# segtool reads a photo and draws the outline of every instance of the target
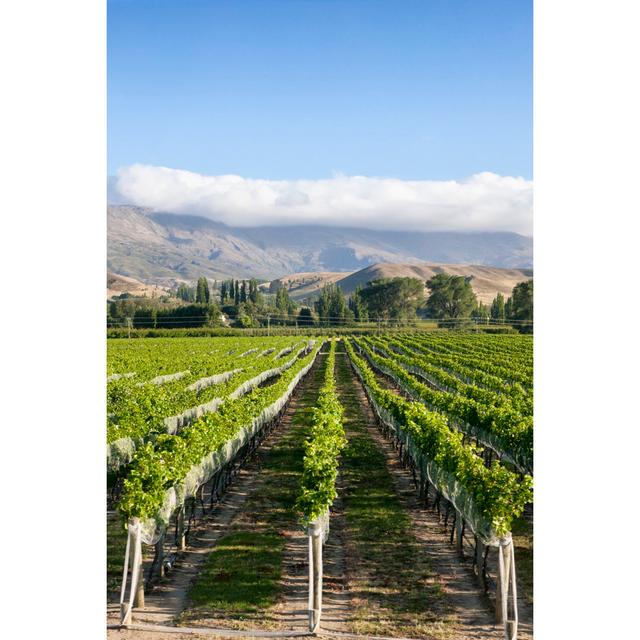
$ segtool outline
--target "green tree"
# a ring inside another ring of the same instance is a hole
[[[369,317],[383,320],[387,322],[391,321],[402,323],[415,320],[417,308],[424,303],[424,285],[420,279],[407,277],[398,277],[394,278],[381,278],[368,283],[366,287],[359,292],[359,298],[366,307]]]
[[[249,289],[248,300],[259,307],[263,304],[262,296],[258,287],[258,283],[256,279],[251,279],[249,282]]]
[[[315,303],[315,309],[323,326],[328,326],[334,324],[346,324],[348,307],[346,299],[340,287],[332,282],[324,286],[321,292],[320,297]]]
[[[184,283],[181,283],[178,287],[176,292],[176,296],[180,299],[186,302],[195,302],[196,293],[193,287],[190,287]]]
[[[519,283],[513,289],[511,298],[512,306],[511,319],[516,321],[513,326],[518,328],[523,332],[528,332],[532,331],[533,323],[533,279]]]
[[[207,304],[209,301],[209,290],[208,283],[205,277],[200,277],[197,282],[196,293],[196,303],[203,304]]]
[[[227,298],[228,292],[228,286],[226,281],[221,282],[220,297],[220,304],[224,306],[225,303]]]
[[[363,289],[361,285],[357,285],[354,293],[349,300],[349,308],[353,313],[355,320],[360,322],[367,321],[369,316],[367,304],[362,295],[362,291]]]
[[[478,321],[482,324],[487,324],[490,317],[490,310],[488,306],[481,302],[479,302],[477,306],[472,313],[472,318]]]
[[[138,328],[155,328],[156,324],[156,310],[151,308],[139,308],[135,310],[133,317],[133,327]]]
[[[212,322],[217,322],[218,318],[212,315],[212,306],[210,305],[196,303],[187,305],[158,310],[156,316],[156,328],[190,328],[206,326]]]
[[[498,293],[492,302],[490,314],[492,319],[496,320],[500,322],[504,322],[505,318],[505,302],[504,297],[502,293]]]
[[[513,309],[512,301],[511,297],[510,297],[506,299],[505,304],[505,319],[509,321],[512,317]]]
[[[462,276],[449,275],[441,273],[428,280],[426,284],[430,292],[426,305],[426,310],[431,317],[443,320],[458,320],[470,317],[472,312],[477,306],[477,300],[470,283],[470,279]]]
[[[296,306],[292,299],[290,297],[288,291],[284,286],[280,285],[276,291],[275,304],[277,315],[284,316],[286,317],[292,315],[295,310]]]
[[[307,307],[302,307],[299,312],[297,319],[299,326],[304,327],[310,327],[315,326],[316,322],[311,308]]]
[[[234,293],[235,293],[234,297],[236,308],[240,303],[241,299],[240,292],[240,288],[239,281],[237,280],[235,282]]]

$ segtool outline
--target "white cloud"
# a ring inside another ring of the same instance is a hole
[[[250,179],[235,175],[206,176],[192,172],[161,167],[136,164],[119,170],[113,187],[123,202],[172,213],[201,215],[234,226],[248,226],[302,224],[336,225],[380,229],[434,231],[512,231],[526,235],[532,233],[532,182],[519,177],[510,177],[484,172],[459,181],[414,181],[386,178],[354,176],[341,176],[320,180],[272,180]]]

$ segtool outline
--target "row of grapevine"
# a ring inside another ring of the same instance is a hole
[[[512,361],[516,361],[524,365],[532,366],[532,336],[522,335],[513,336],[509,335],[495,335],[458,333],[432,333],[428,336],[423,333],[416,333],[415,337],[424,337],[432,348],[445,352],[478,356],[484,355],[505,357]]]
[[[193,379],[205,376],[211,364],[211,356],[218,358],[229,356],[237,357],[253,349],[278,351],[299,342],[300,338],[292,336],[258,337],[232,337],[201,338],[197,340],[190,338],[147,338],[143,340],[112,339],[108,341],[107,363],[107,376],[114,379],[124,375],[134,375],[137,382],[147,382],[158,376],[170,375],[179,371],[188,371]]]
[[[338,474],[339,456],[347,443],[343,425],[343,408],[336,393],[335,374],[336,341],[332,339],[325,365],[324,381],[312,413],[310,437],[305,441],[304,449],[303,470],[299,494],[296,503],[296,509],[300,514],[308,535],[309,555],[309,630],[313,633],[317,633],[320,623],[322,607],[322,579],[323,575],[322,546],[326,540],[329,532],[329,509],[337,495],[335,483]]]
[[[533,465],[533,417],[525,417],[504,406],[485,405],[474,400],[457,394],[434,389],[419,380],[391,357],[384,357],[375,352],[362,340],[354,341],[361,352],[365,354],[371,364],[393,379],[408,395],[431,410],[439,413],[451,427],[459,429],[469,436],[476,437],[505,457],[523,472],[531,472]]]
[[[491,367],[496,361],[500,362],[502,357],[496,353],[491,355],[481,354],[474,356],[473,365],[470,361],[443,355],[438,352],[425,347],[422,341],[417,341],[411,336],[403,336],[402,338],[393,340],[393,344],[397,346],[400,350],[408,355],[413,355],[427,359],[431,364],[467,383],[500,393],[513,398],[522,398],[532,399],[532,392],[531,387],[526,387],[518,383],[487,372],[486,369]]]
[[[343,409],[336,392],[334,371],[335,365],[336,341],[332,339],[326,362],[324,383],[319,393],[317,402],[313,409],[310,437],[305,441],[304,467],[302,476],[300,493],[296,505],[306,525],[325,515],[336,496],[335,484],[339,463],[338,458],[347,441],[342,423]]]
[[[122,379],[108,385],[107,460],[109,468],[115,470],[129,461],[136,447],[160,433],[174,433],[202,415],[216,411],[226,396],[238,397],[269,378],[278,375],[287,368],[308,348],[307,342],[297,343],[298,348],[294,356],[286,360],[269,355],[265,357],[257,350],[250,355],[209,355],[210,362],[207,373],[216,373],[192,382],[192,377],[175,381],[169,385],[137,384],[130,379]]]
[[[370,399],[380,414],[387,417],[410,441],[409,448],[415,456],[423,458],[417,466],[427,465],[431,467],[433,482],[442,493],[454,495],[462,489],[466,497],[463,507],[465,517],[476,524],[474,531],[489,543],[509,533],[512,521],[521,514],[525,505],[532,500],[532,480],[528,475],[521,481],[519,475],[511,471],[497,461],[490,467],[486,467],[474,444],[462,444],[463,434],[450,428],[442,414],[428,410],[422,403],[410,401],[382,387],[365,359],[357,354],[349,341],[344,342],[357,374],[362,380]]]
[[[443,338],[422,335],[407,337],[406,344],[436,360],[444,367],[452,368],[454,372],[456,367],[462,367],[466,370],[463,374],[475,377],[480,372],[490,375],[510,384],[520,384],[527,390],[531,390],[533,383],[533,372],[532,363],[525,361],[520,361],[511,354],[503,353],[497,348],[492,351],[486,350],[469,349],[459,350],[450,346],[460,339],[455,336]],[[491,336],[500,339],[508,336]]]
[[[175,434],[160,434],[153,440],[145,443],[136,450],[127,471],[118,505],[118,509],[128,529],[121,597],[121,625],[130,621],[134,599],[144,599],[141,548],[141,543],[156,544],[157,554],[173,515],[183,521],[186,501],[195,499],[199,490],[210,481],[224,485],[228,482],[228,474],[222,472],[255,448],[258,440],[269,426],[277,422],[295,388],[312,366],[321,347],[311,342],[309,352],[293,359],[292,363],[281,372],[273,385],[254,387],[242,396],[224,399],[217,412],[205,415]],[[125,603],[129,559],[131,562],[131,579],[129,603]]]
[[[484,380],[486,375],[474,370],[473,376],[464,378],[435,364],[432,359],[425,355],[417,353],[408,348],[403,341],[390,338],[374,338],[365,339],[368,343],[386,355],[393,354],[394,359],[410,371],[428,381],[433,385],[441,390],[464,395],[481,403],[499,406],[507,406],[524,416],[533,414],[533,398],[519,385],[509,385],[502,382],[492,386],[477,384],[478,372]]]
[[[295,387],[313,363],[319,348],[316,344],[308,355],[298,359],[282,373],[274,385],[256,388],[241,397],[224,399],[217,412],[203,416],[176,434],[162,434],[137,449],[125,478],[119,508],[126,520],[135,517],[145,521],[146,536],[150,541],[165,526],[172,512],[222,465],[234,456],[237,451],[267,423],[277,416]]]
[[[485,465],[476,446],[463,443],[463,433],[449,428],[442,414],[429,411],[422,403],[410,401],[382,387],[365,359],[359,356],[350,342],[346,339],[345,344],[354,370],[362,382],[372,407],[387,432],[392,434],[404,459],[409,461],[419,486],[420,496],[428,496],[430,487],[434,488],[438,502],[441,496],[454,508],[457,545],[461,545],[466,525],[472,530],[476,541],[475,548],[476,567],[485,547],[496,547],[498,552],[498,586],[496,601],[497,619],[504,624],[505,638],[517,637],[518,612],[514,548],[511,533],[511,525],[532,499],[532,478],[527,475],[521,478],[496,460],[490,467]]]

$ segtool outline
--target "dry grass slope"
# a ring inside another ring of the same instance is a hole
[[[378,263],[355,272],[346,273],[327,272],[294,274],[272,281],[273,289],[276,283],[280,283],[287,287],[292,298],[299,300],[317,294],[326,283],[338,283],[345,294],[352,294],[358,285],[365,286],[368,282],[378,278],[415,277],[425,281],[439,273],[472,277],[471,284],[479,301],[489,305],[499,291],[506,297],[510,296],[513,288],[516,284],[533,277],[532,269],[508,269],[477,265],[420,263]]]

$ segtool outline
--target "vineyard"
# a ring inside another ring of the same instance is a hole
[[[107,585],[109,633],[133,638],[150,631],[287,637],[299,635],[395,636],[405,638],[532,638],[533,468],[533,337],[432,331],[333,337],[286,336],[117,339],[108,340],[107,387]]]

